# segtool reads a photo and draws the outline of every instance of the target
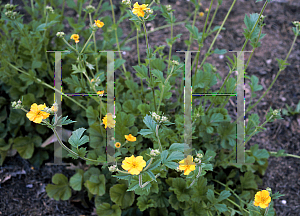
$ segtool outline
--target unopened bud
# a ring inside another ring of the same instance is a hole
[[[85,6],[87,7],[85,8],[87,13],[93,13],[95,11],[95,7],[91,5],[87,5],[89,6]]]
[[[171,62],[175,65],[179,65],[179,62],[175,60],[174,60]]]
[[[117,170],[117,166],[116,165],[112,165],[114,166],[111,166],[108,168],[110,172],[115,172]]]
[[[50,6],[46,6],[46,11],[53,13],[54,13],[54,11],[52,7]]]
[[[62,38],[64,37],[65,33],[63,32],[57,32],[56,36]]]
[[[271,188],[267,187],[266,189],[269,193],[270,195],[272,192]]]
[[[168,12],[171,12],[172,8],[172,6],[170,5],[166,5],[166,8]]]
[[[153,11],[154,10],[150,9],[146,12],[149,14],[153,14]]]
[[[131,6],[131,1],[129,0],[122,0],[122,4],[123,4],[129,7]]]
[[[15,107],[17,104],[15,100],[13,103],[12,101],[12,107]]]
[[[197,158],[201,159],[202,157],[203,159],[203,154],[199,153],[197,154]]]

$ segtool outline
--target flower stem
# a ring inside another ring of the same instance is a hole
[[[70,153],[74,155],[79,157],[80,158],[84,160],[94,162],[98,162],[99,164],[99,161],[84,157],[79,156],[78,154],[73,151],[63,144],[63,143],[60,139],[58,135],[56,130],[54,129],[56,128],[52,128],[53,132],[54,132],[56,137],[57,137],[57,139],[62,147]]]
[[[198,11],[199,7],[197,4],[195,7],[194,14],[194,16],[192,25],[192,29],[194,29],[195,24]],[[190,32],[189,43],[187,51],[190,51],[191,41],[192,43],[192,35]],[[202,0],[199,0],[198,3],[198,5],[201,1]]]
[[[254,47],[252,51],[252,53],[251,51],[250,57],[249,57],[245,67],[244,69],[246,72],[246,70],[253,55],[255,49]],[[262,31],[262,27],[261,25],[260,30],[257,41],[256,41],[254,46],[255,48],[256,46],[258,44],[260,36],[261,36]]]
[[[158,139],[159,149],[160,147],[160,152],[164,151],[162,149],[161,143],[159,138],[158,131],[159,125],[157,125],[156,128],[156,135]]]
[[[79,54],[78,50],[71,46],[65,39],[66,38],[62,38],[65,43],[73,50],[79,55]]]
[[[145,166],[145,170],[144,168],[143,171],[146,171],[149,167],[151,164],[153,160],[152,156],[149,163],[146,168]]]
[[[211,53],[210,52],[217,38],[225,23],[232,9],[236,2],[236,0],[234,0],[232,3],[232,4],[227,13],[219,29],[208,50],[207,53]],[[200,69],[206,60],[209,55],[205,55],[205,56],[200,65],[199,69]],[[196,77],[196,72],[195,75]]]
[[[63,93],[52,86],[48,84],[37,78],[35,78],[36,82],[41,83],[41,84],[46,86],[46,87],[50,88],[64,96],[72,101],[85,110],[87,110],[87,108],[86,108],[80,104],[80,103],[68,96]],[[19,71],[24,74],[28,76],[32,76],[30,75],[28,75],[30,74],[26,72],[22,70],[21,70],[10,63],[8,62],[4,59],[4,61],[5,61],[12,67],[18,71]]]
[[[170,12],[171,18],[171,39],[170,37],[172,43],[173,40],[173,23],[172,19],[173,17],[172,12]],[[171,43],[169,50],[169,58],[167,71],[169,71],[170,62],[172,50],[172,45]]]
[[[136,30],[137,34],[136,38],[137,48],[138,62],[139,67],[141,65],[140,60],[139,44],[139,29],[137,28]],[[141,97],[145,104],[145,98],[143,97],[144,93],[143,80],[142,78],[140,79],[142,91],[142,97]]]
[[[103,0],[101,0],[98,5],[96,11],[95,11],[93,19],[95,19],[98,12],[102,4]]]
[[[78,54],[81,54],[84,50],[90,40],[93,35],[93,32],[92,32],[85,44],[80,53]]]
[[[188,189],[192,186],[199,177],[201,175],[202,169],[200,165],[199,167],[199,171],[196,177],[192,182],[187,188]]]
[[[242,211],[242,210],[248,213],[249,215],[250,213],[250,212],[243,208],[233,201],[228,198],[226,200],[228,201],[237,207]],[[221,194],[216,191],[213,191],[218,195],[219,195]]]
[[[95,32],[93,31],[94,48],[95,54],[95,58],[96,70],[97,75],[98,73],[98,67],[97,54],[97,50],[96,41]],[[90,25],[94,24],[92,22],[92,18],[90,13],[89,12],[90,24]],[[92,71],[93,70],[90,70],[92,74],[93,78],[95,76]]]
[[[246,144],[247,143],[257,130],[256,128],[249,136],[245,142],[243,143]],[[269,118],[260,126],[258,127],[262,127],[268,122],[272,119],[273,115],[271,115],[270,118]]]
[[[174,69],[174,65],[173,64],[171,71],[169,75],[162,86],[162,88],[160,98],[159,104],[157,110],[157,115],[159,113],[159,109],[162,101],[164,90],[165,85],[172,74]]]
[[[147,30],[145,25],[145,21],[143,19],[142,23],[144,28],[146,43],[147,49],[147,56],[149,52],[150,54],[148,39]],[[151,72],[151,63],[150,58],[151,58],[149,55],[149,72],[151,81],[152,83],[153,77],[153,76]],[[154,102],[154,111],[156,108],[156,101],[155,96],[154,87],[152,87],[152,90]]]

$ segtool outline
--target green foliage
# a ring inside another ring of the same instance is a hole
[[[184,65],[178,56],[165,55],[165,49],[170,47],[183,35],[179,34],[166,39],[166,44],[151,48],[151,44],[147,44],[147,57],[140,62],[146,62],[128,68],[125,59],[114,57],[114,70],[124,72],[115,81],[115,106],[116,124],[114,129],[115,141],[107,140],[102,120],[105,115],[107,101],[107,97],[89,96],[74,99],[77,103],[63,96],[62,115],[47,118],[45,122],[38,124],[29,121],[23,110],[12,109],[10,101],[22,99],[23,108],[28,110],[33,103],[50,105],[54,102],[53,93],[53,65],[55,55],[44,51],[49,50],[70,50],[62,55],[62,68],[63,92],[91,94],[103,89],[107,94],[106,72],[107,57],[105,53],[95,53],[96,48],[102,50],[133,51],[126,45],[131,33],[124,35],[120,26],[123,22],[130,23],[133,30],[138,29],[145,38],[144,26],[148,27],[147,23],[156,18],[156,11],[170,24],[174,25],[176,13],[163,5],[155,6],[151,4],[154,14],[142,18],[135,15],[129,9],[122,6],[118,21],[110,15],[104,16],[103,12],[112,10],[109,2],[104,2],[92,19],[101,19],[105,24],[100,31],[103,38],[94,44],[92,30],[87,28],[81,6],[87,1],[66,1],[66,5],[80,15],[78,20],[58,15],[62,1],[50,1],[56,9],[54,14],[43,13],[45,7],[37,1],[34,12],[30,6],[23,7],[34,19],[25,25],[21,18],[11,19],[2,11],[0,25],[2,31],[0,49],[1,59],[0,72],[1,84],[0,91],[8,94],[0,97],[0,166],[11,149],[16,149],[20,156],[29,160],[35,166],[41,166],[53,153],[51,146],[41,150],[42,141],[51,137],[56,126],[65,127],[73,131],[71,137],[63,138],[69,141],[70,151],[66,153],[72,163],[85,157],[94,160],[85,162],[91,167],[87,170],[78,168],[68,182],[68,178],[62,174],[55,174],[52,179],[53,184],[47,185],[46,189],[48,196],[57,200],[66,200],[70,198],[73,190],[86,192],[90,201],[94,198],[97,215],[132,215],[136,214],[155,215],[245,215],[246,209],[253,215],[263,215],[265,211],[252,205],[254,196],[261,181],[259,175],[263,175],[268,165],[268,157],[273,156],[287,156],[283,149],[276,153],[270,153],[257,145],[251,146],[245,157],[245,162],[252,165],[227,165],[232,159],[236,142],[236,124],[232,122],[229,112],[224,108],[228,100],[224,97],[209,96],[201,97],[199,105],[194,107],[192,134],[188,135],[194,141],[192,150],[185,142],[184,102],[182,97],[184,82]],[[222,89],[215,87],[220,76],[216,67],[204,61],[192,77],[193,92],[202,93],[236,93],[236,79],[229,76]],[[139,175],[133,175],[119,171],[120,165],[116,174],[111,175],[111,164],[106,164],[106,151],[114,149],[117,163],[132,155],[142,156],[146,163]],[[219,25],[205,31],[186,21],[185,26],[190,34],[190,39],[184,42],[190,47],[195,41],[201,50],[204,40],[210,35],[225,28]],[[245,26],[244,33],[253,48],[259,47],[264,34],[259,34],[260,26],[254,27],[259,15],[254,13],[244,17]],[[265,129],[260,123],[258,114],[249,115],[245,133],[247,137],[254,135]],[[178,162],[184,159],[187,151],[196,163],[188,176],[178,170]],[[257,77],[253,75],[244,77],[250,80],[251,98],[256,97],[255,92],[263,90]],[[63,36],[69,44],[54,34],[64,29],[62,22],[65,18],[72,30]],[[281,119],[280,113],[270,108],[265,119],[272,123],[276,119]],[[224,55],[227,49],[219,49],[215,47],[205,53],[205,57],[215,54]],[[153,112],[168,117],[168,121],[160,122],[148,114]],[[237,69],[237,56],[231,59],[227,56],[231,72]],[[147,86],[142,89],[138,81],[132,79],[132,69]],[[300,101],[295,111],[287,106],[288,111],[283,110],[284,114],[300,114]],[[73,33],[80,34],[80,41],[77,45],[70,38]],[[288,63],[284,60],[277,59],[280,70],[284,70]],[[125,135],[131,134],[137,138],[134,142],[125,142]],[[279,192],[271,195],[272,200],[282,196]],[[268,215],[274,215],[273,200]],[[175,102],[171,101],[172,93],[179,99]],[[160,150],[154,155],[149,147]],[[191,0],[197,10],[199,6],[197,1]],[[115,142],[121,142],[121,148],[114,147]],[[91,86],[86,77],[93,81]],[[222,5],[222,0],[218,0],[218,4]],[[151,37],[148,31],[147,40]],[[297,29],[292,28],[296,35]],[[80,51],[85,45],[85,51]],[[212,180],[217,179],[221,184]]]
[[[52,182],[55,184],[48,184],[46,187],[46,191],[49,197],[53,198],[57,201],[61,199],[62,200],[68,200],[71,196],[71,188],[70,188],[68,183],[68,179],[65,175],[61,174],[55,174],[52,178]]]

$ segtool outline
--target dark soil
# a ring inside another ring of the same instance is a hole
[[[39,169],[32,169],[29,162],[16,155],[5,160],[4,165],[0,169],[0,179],[10,178],[0,185],[0,214],[7,215],[91,215],[93,211],[93,205],[87,201],[91,205],[86,208],[79,202],[63,201],[56,201],[49,198],[44,190],[45,186],[50,183],[52,176],[56,173],[63,173],[69,178],[76,172],[65,168],[65,166],[50,166],[44,165]],[[253,102],[257,101],[270,85],[277,73],[278,67],[275,57],[284,60],[294,38],[291,21],[300,20],[300,4],[295,1],[276,0],[268,4],[264,13],[266,25],[263,29],[263,33],[267,34],[262,40],[262,46],[256,49],[247,71],[249,76],[256,75],[263,88]],[[264,189],[269,186],[275,192],[279,192],[286,195],[275,201],[274,207],[278,215],[299,215],[300,209],[300,160],[292,157],[283,157],[279,158],[271,157],[269,161],[269,165],[263,180],[263,184],[258,187]],[[300,50],[297,41],[288,60],[289,65],[280,75],[270,91],[260,103],[249,112],[246,117],[253,113],[258,113],[262,124],[265,120],[265,115],[270,106],[274,109],[283,109],[286,104],[294,108],[300,99],[299,74]],[[286,153],[300,155],[300,115],[283,116],[283,119],[264,125],[268,129],[253,137],[247,144],[246,149],[255,144],[270,151],[277,151],[284,148]],[[264,3],[260,2],[240,0],[235,5],[224,26],[226,30],[222,31],[213,48],[240,51],[245,40],[243,34],[245,13],[259,13]],[[185,20],[189,10],[188,1],[160,1],[164,4],[171,4],[175,12],[177,22]],[[178,50],[187,50],[184,41],[189,39],[188,31],[181,25],[176,25],[174,29],[174,35],[182,33],[181,39],[173,45],[172,55],[182,56],[174,51]],[[152,47],[166,44],[165,39],[170,37],[170,29],[166,29],[149,34],[149,42]],[[221,58],[217,55],[213,55],[206,60],[216,66],[224,80],[229,70],[226,64],[226,57]],[[133,50],[123,55],[128,69],[137,64],[136,40],[126,45]],[[212,27],[221,24],[230,6],[232,1],[223,1],[223,5],[219,9]],[[148,29],[167,24],[163,17],[159,15],[149,24]],[[142,63],[145,56],[145,38],[140,38],[140,50]],[[129,23],[124,22],[122,26],[125,36],[131,31]],[[246,100],[246,108],[248,107],[250,96],[249,86],[245,84]],[[206,39],[203,50],[207,50],[213,39],[215,34]],[[204,20],[198,18],[195,25],[202,31]],[[20,6],[16,9],[23,14],[27,14],[22,8],[22,2],[17,2]],[[203,1],[203,8],[208,8],[211,1]],[[66,8],[66,14],[73,14],[73,10]],[[195,43],[191,46],[191,50],[198,50]],[[245,50],[251,51],[252,47],[248,44]],[[120,14],[120,10],[116,10],[117,20]],[[250,54],[245,54],[245,63],[248,58]],[[212,15],[216,7],[216,2],[214,2]],[[203,58],[204,52],[201,52],[200,63]],[[134,75],[136,81],[140,83],[139,79]],[[168,54],[168,48],[163,51]],[[231,58],[233,54],[227,53]],[[116,3],[121,1],[112,1]]]

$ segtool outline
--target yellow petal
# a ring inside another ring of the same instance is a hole
[[[135,168],[133,168],[128,171],[128,172],[133,175],[137,175],[141,172],[137,169]]]
[[[43,118],[42,116],[37,116],[34,120],[33,122],[37,123],[41,123]]]

